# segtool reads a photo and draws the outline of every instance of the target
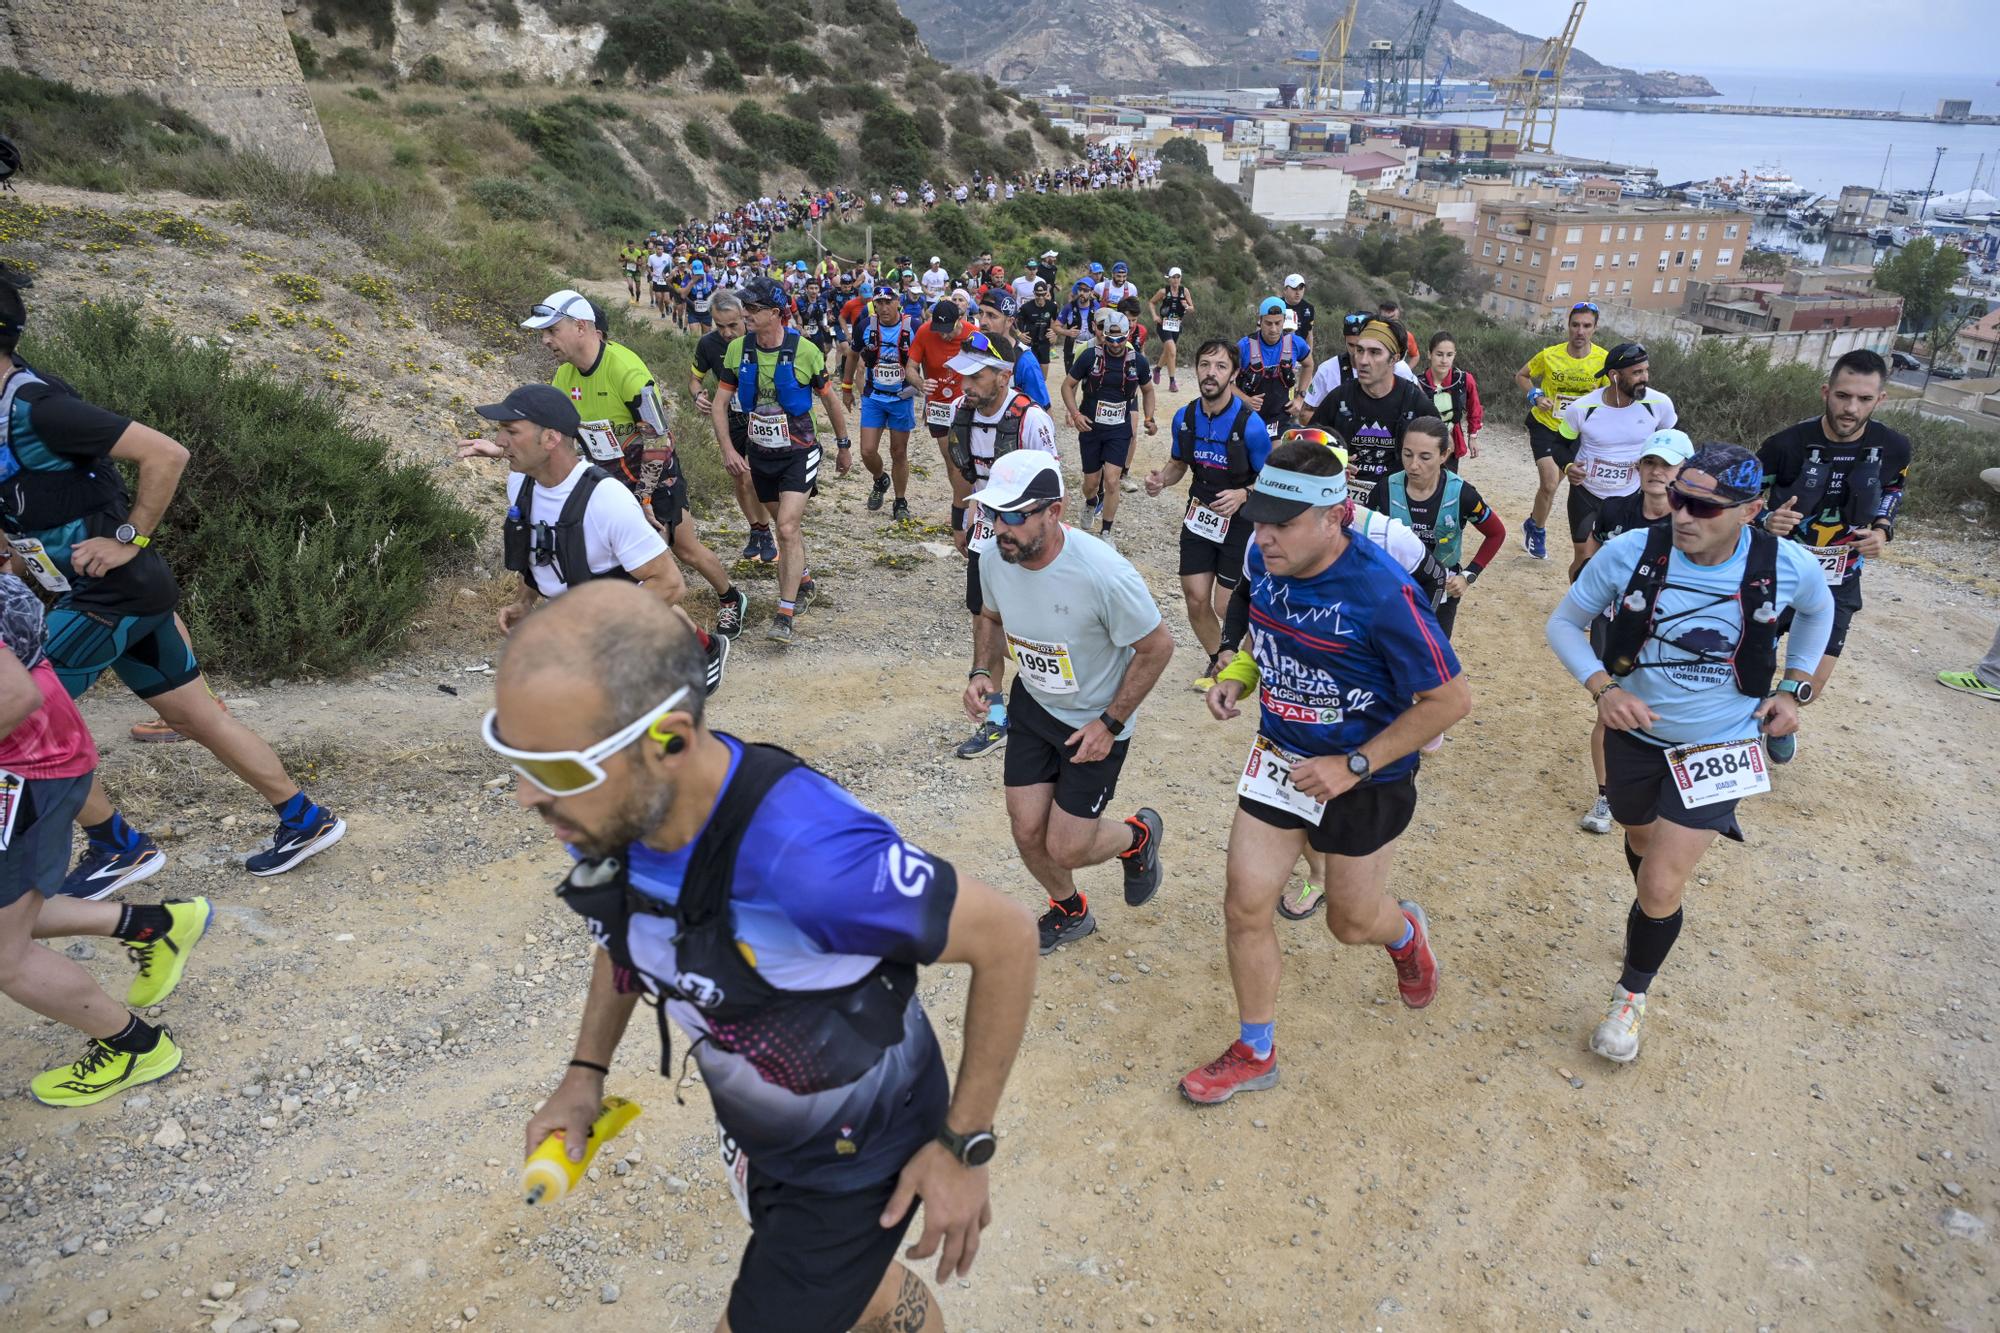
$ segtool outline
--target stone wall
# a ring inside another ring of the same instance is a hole
[[[328,173],[334,168],[277,0],[0,0],[0,62],[95,92],[146,92],[196,116],[240,147],[261,153],[289,169]]]

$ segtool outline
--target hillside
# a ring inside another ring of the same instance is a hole
[[[1277,62],[1293,49],[1317,48],[1330,24],[1346,10],[1343,0],[1049,0],[1001,8],[958,0],[904,0],[903,6],[934,54],[1007,83],[1038,88],[1064,82],[1082,86],[1277,82],[1281,75]],[[1430,46],[1433,71],[1449,52],[1454,76],[1487,76],[1517,71],[1524,51],[1533,51],[1548,34],[1522,34],[1459,3],[1444,4]],[[1602,64],[1579,49],[1571,55],[1570,72],[1599,92],[1702,95],[1715,91],[1700,77],[1640,73]],[[1363,50],[1370,39],[1400,40],[1420,0],[1362,0],[1352,50]],[[1554,27],[1564,16],[1559,0],[1551,0],[1549,23]]]

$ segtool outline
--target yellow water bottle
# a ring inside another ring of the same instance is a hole
[[[605,1097],[599,1115],[590,1128],[588,1141],[581,1161],[570,1161],[561,1132],[551,1133],[525,1161],[522,1180],[525,1203],[532,1206],[544,1201],[559,1200],[579,1181],[590,1166],[599,1148],[640,1114],[641,1109],[636,1103],[620,1097]]]

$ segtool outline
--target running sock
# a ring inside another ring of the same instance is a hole
[[[1006,697],[998,692],[990,692],[987,697],[987,719],[990,724],[1004,728],[1008,723],[1008,708]]]
[[[1630,871],[1634,878],[1636,886],[1640,869],[1644,859],[1642,855],[1636,853],[1633,849],[1628,836],[1624,843],[1624,853]]]
[[[1385,946],[1392,952],[1399,953],[1409,948],[1414,940],[1415,928],[1414,922],[1406,914],[1402,914],[1404,925],[1403,932],[1395,943]]]
[[[124,820],[121,813],[115,811],[110,818],[97,824],[84,826],[84,830],[92,843],[121,851],[132,851],[138,849],[141,835]]]
[[[1604,783],[1600,783],[1597,787],[1598,798],[1603,799],[1608,797],[1608,785]]]
[[[728,601],[733,599],[738,592],[732,582],[718,593],[718,601]]]
[[[1125,821],[1133,830],[1131,844],[1125,852],[1119,853],[1120,857],[1130,857],[1143,850],[1150,835],[1146,825],[1136,817],[1128,817]]]
[[[134,944],[148,943],[167,933],[172,924],[171,914],[164,905],[146,905],[128,904],[123,907],[118,925],[111,934],[122,942]]]
[[[1080,890],[1070,898],[1063,900],[1050,899],[1051,906],[1065,915],[1072,917],[1081,917],[1087,910],[1087,899],[1085,894]]]
[[[796,602],[792,600],[787,600],[781,599],[778,605],[778,614],[788,617],[792,616],[795,612],[796,608]]]
[[[1628,916],[1625,961],[1619,984],[1627,991],[1637,994],[1644,993],[1665,961],[1681,930],[1684,917],[1683,910],[1677,909],[1669,918],[1657,919],[1646,916],[1635,899]]]
[[[1104,533],[1108,533],[1112,531],[1113,527],[1113,522],[1109,520],[1103,520],[1101,523],[1100,531]]]
[[[711,637],[708,632],[697,625],[694,630],[700,645],[705,655],[711,651]]]
[[[1275,1022],[1256,1023],[1240,1022],[1240,1040],[1253,1051],[1260,1060],[1269,1058],[1273,1048]]]
[[[126,1026],[118,1033],[110,1037],[100,1039],[104,1044],[121,1053],[140,1054],[152,1051],[157,1045],[160,1037],[160,1029],[145,1022],[136,1015],[131,1015]]]
[[[321,814],[321,808],[311,801],[302,790],[285,802],[273,806],[283,824],[296,828],[305,828],[315,822]]]

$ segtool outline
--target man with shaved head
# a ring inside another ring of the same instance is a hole
[[[894,1256],[919,1198],[926,1223],[908,1258],[939,1256],[938,1282],[969,1271],[990,1216],[987,1174],[998,1100],[1024,1032],[1037,955],[1032,919],[997,890],[910,843],[837,784],[785,751],[708,729],[704,721],[704,660],[691,632],[669,608],[632,583],[592,581],[528,614],[509,639],[483,737],[519,774],[518,795],[578,859],[558,893],[587,920],[599,945],[572,1062],[526,1130],[529,1151],[557,1131],[580,1159],[621,1036],[642,990],[658,1000],[663,1072],[672,1070],[668,1015],[689,1034],[722,1131],[726,1172],[752,1230],[719,1330],[941,1330],[929,1289]],[[956,1087],[914,988],[921,964],[971,965]]]

